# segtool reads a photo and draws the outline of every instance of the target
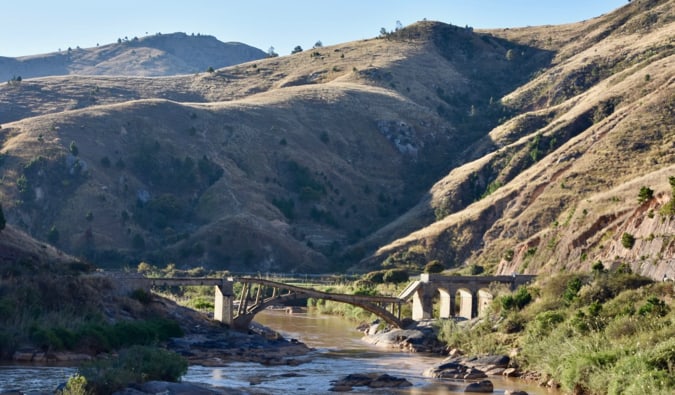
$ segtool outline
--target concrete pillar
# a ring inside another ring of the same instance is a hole
[[[478,299],[479,303],[478,308],[478,316],[482,316],[484,312],[491,303],[493,299],[493,295],[486,290],[484,289],[478,291]]]
[[[474,318],[478,316],[478,293],[477,291],[472,289],[471,292],[471,318]]]
[[[458,311],[457,315],[468,319],[472,318],[473,310],[473,302],[475,299],[472,294],[472,292],[466,289],[460,289],[456,291],[459,292],[461,296],[459,312]]]
[[[216,285],[215,287],[214,320],[226,323],[227,325],[232,326],[233,322],[233,300],[234,296],[233,291],[233,281],[224,280],[222,285]]]
[[[413,295],[412,318],[413,320],[418,321],[433,318],[433,295],[430,295],[430,293],[426,286],[421,286]]]
[[[439,318],[450,318],[454,312],[454,308],[453,304],[454,300],[454,295],[451,295],[447,290],[443,289],[439,289],[440,297],[440,303]]]

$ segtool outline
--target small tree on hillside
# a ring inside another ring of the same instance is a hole
[[[302,47],[299,45],[295,47],[294,48],[291,53],[292,54],[298,53],[303,51]]]
[[[642,204],[643,203],[652,199],[653,197],[654,192],[651,188],[644,186],[640,188],[638,195],[638,202]]]
[[[276,54],[275,48],[272,46],[270,46],[269,50],[268,48],[267,56],[271,58],[273,57],[277,57],[279,56],[277,52]]]
[[[71,141],[69,148],[70,151],[73,156],[78,156],[79,152],[79,149],[75,141]]]

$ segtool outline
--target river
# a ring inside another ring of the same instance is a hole
[[[422,372],[428,367],[440,362],[441,358],[437,356],[386,351],[361,341],[362,334],[354,329],[354,323],[339,317],[314,314],[287,314],[281,311],[266,311],[256,315],[256,321],[277,331],[288,338],[295,338],[314,348],[310,362],[295,366],[278,366],[268,367],[253,363],[229,363],[222,367],[191,366],[183,380],[243,390],[252,394],[335,394],[329,391],[331,382],[353,373],[384,373],[408,379],[414,386],[402,390],[355,388],[354,393],[397,394],[423,394],[446,395],[463,393],[464,384],[452,384],[422,377]],[[23,391],[52,390],[76,370],[70,367],[41,367],[25,366],[0,366],[0,392],[19,389]],[[503,394],[505,390],[523,390],[531,394],[553,394],[545,389],[513,380],[492,377],[496,394]]]

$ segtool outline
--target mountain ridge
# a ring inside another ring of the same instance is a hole
[[[0,56],[0,80],[5,81],[20,77],[22,79],[62,75],[165,76],[203,72],[209,68],[219,68],[264,58],[268,55],[261,50],[242,43],[232,42],[223,43],[212,36],[180,33],[158,34],[152,36],[118,39],[117,43],[103,45],[90,48],[70,48],[51,53],[13,58]]]
[[[60,231],[59,248],[112,264],[146,261],[236,269],[323,271],[401,267],[419,271],[430,260],[439,260],[447,267],[478,266],[503,273],[585,268],[598,260],[613,265],[626,264],[655,278],[672,269],[672,222],[657,213],[668,203],[668,173],[672,171],[673,1],[633,2],[605,16],[571,25],[483,31],[424,21],[378,38],[341,44],[180,77],[140,78],[102,77],[54,77],[26,80],[0,87],[3,165],[8,176],[1,186],[9,221],[45,240],[53,227]],[[648,233],[628,223],[641,210],[633,180],[644,179],[655,194],[649,205],[655,219]],[[634,250],[618,248],[623,231],[638,237]]]

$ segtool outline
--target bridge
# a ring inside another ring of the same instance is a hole
[[[213,286],[215,291],[214,310],[214,319],[223,322],[236,329],[246,330],[256,314],[270,306],[282,304],[293,299],[308,298],[328,300],[354,305],[372,313],[394,327],[402,328],[401,306],[412,299],[412,319],[416,321],[434,318],[434,304],[440,300],[437,318],[463,317],[469,319],[478,316],[493,298],[489,288],[493,284],[504,284],[514,290],[519,286],[532,281],[536,276],[529,275],[495,276],[447,276],[436,274],[421,274],[419,280],[413,281],[397,296],[372,296],[331,293],[261,278],[249,277],[208,278],[204,277],[164,278],[153,278],[137,277],[129,280],[128,285],[148,289],[154,286]],[[234,282],[242,284],[239,296],[235,295]]]
[[[146,288],[154,286],[214,286],[215,293],[214,312],[214,319],[223,322],[236,329],[246,330],[256,314],[270,306],[282,304],[290,300],[304,298],[311,298],[336,301],[357,306],[376,315],[394,327],[401,327],[401,304],[405,302],[396,297],[355,295],[324,292],[313,289],[283,283],[260,278],[245,277],[227,278],[148,278],[136,279]],[[235,295],[233,286],[235,282],[243,284],[239,297]],[[238,302],[235,306],[235,298]]]
[[[470,319],[478,316],[491,301],[493,297],[489,287],[493,284],[507,284],[512,291],[518,287],[532,281],[536,276],[532,275],[472,276],[447,276],[439,274],[425,274],[420,274],[420,280],[411,282],[398,297],[403,300],[409,300],[412,296],[412,319],[416,321],[433,318],[435,298],[441,299],[437,318],[461,317]],[[456,300],[459,295],[459,304]]]

